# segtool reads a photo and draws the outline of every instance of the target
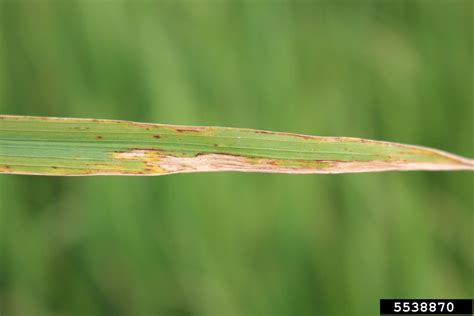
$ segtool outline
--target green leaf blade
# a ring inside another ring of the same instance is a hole
[[[185,172],[237,171],[252,172],[313,173],[334,173],[403,170],[473,170],[474,165],[472,160],[428,148],[355,138],[337,137],[322,137],[234,128],[181,126],[105,120],[15,116],[0,116],[0,173],[71,176],[76,175],[160,175]]]

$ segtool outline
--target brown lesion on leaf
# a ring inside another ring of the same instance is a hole
[[[103,138],[103,136],[99,135],[97,136],[96,137],[97,140],[102,140]]]
[[[330,160],[311,160],[271,159],[267,158],[218,153],[201,152],[191,156],[179,156],[169,153],[151,149],[132,149],[128,151],[115,152],[113,158],[124,161],[138,161],[143,163],[142,173],[152,175],[195,172],[229,171],[252,172],[308,174],[315,173],[330,173],[365,172],[399,170],[442,170],[447,167],[439,164],[422,162],[421,163],[398,160],[344,161]]]
[[[0,173],[9,173],[13,171],[11,166],[7,165],[0,165]]]
[[[156,139],[160,139],[161,137],[161,135],[158,134],[151,136]]]
[[[218,153],[201,152],[191,156],[178,156],[168,153],[152,149],[133,149],[126,151],[114,152],[114,158],[121,161],[135,161],[142,162],[144,166],[142,170],[144,174],[162,174],[194,172],[230,171],[253,172],[261,172],[300,173],[314,173],[328,166],[327,162],[311,161],[302,161],[282,160],[257,157],[253,157],[230,154]]]
[[[285,136],[307,140],[319,140],[323,137],[306,135],[289,133],[281,132],[275,132],[260,130],[254,130],[252,131],[256,134],[270,135],[275,136]]]
[[[189,126],[184,126],[180,127],[173,127],[174,130],[179,133],[187,133],[185,132],[197,133],[201,132],[210,131],[211,128],[207,127]]]
[[[109,121],[112,122],[122,124],[127,125],[125,126],[135,127],[149,131],[149,130],[156,129],[162,127],[160,124],[146,123],[137,122],[125,121]]]
[[[134,161],[141,162],[143,165],[141,171],[144,174],[161,174],[166,173],[160,166],[159,162],[163,154],[161,151],[154,149],[139,149],[137,148],[126,151],[115,151],[113,154],[113,158],[117,160],[124,161]]]
[[[374,143],[374,141],[363,139],[359,139],[359,142],[362,143],[367,144]]]

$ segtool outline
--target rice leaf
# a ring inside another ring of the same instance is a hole
[[[474,160],[461,157],[438,150],[410,145],[345,137],[322,137],[248,129],[232,128],[183,126],[141,123],[124,121],[0,115],[0,173],[13,174],[63,176],[106,175],[160,175],[189,172],[235,171],[306,174],[313,173],[337,173],[416,170],[474,170]]]

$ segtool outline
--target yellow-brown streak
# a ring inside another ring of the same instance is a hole
[[[251,172],[280,173],[306,174],[319,173],[351,173],[400,170],[398,171],[419,170],[461,170],[466,169],[466,165],[459,164],[448,164],[421,162],[393,161],[314,161],[314,167],[307,166],[299,167],[288,167],[279,165],[278,160],[223,154],[201,154],[191,157],[180,157],[162,153],[154,150],[150,150],[135,149],[125,152],[116,152],[113,157],[117,159],[142,161],[149,170],[149,173],[164,174],[178,173],[201,172],[228,171]]]

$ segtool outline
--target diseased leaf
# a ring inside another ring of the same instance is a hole
[[[441,151],[422,147],[347,137],[323,137],[235,128],[180,126],[105,120],[15,116],[0,116],[0,173],[39,175],[74,176],[85,175],[160,175],[187,172],[233,171],[254,172],[305,173],[337,173],[400,170],[474,170],[474,161]]]

